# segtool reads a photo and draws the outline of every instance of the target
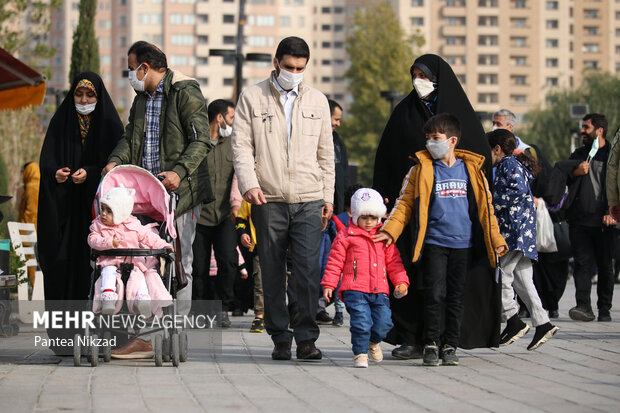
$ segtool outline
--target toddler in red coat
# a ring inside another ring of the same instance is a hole
[[[380,343],[393,326],[389,304],[389,293],[388,276],[400,298],[408,293],[409,280],[402,263],[398,249],[393,245],[386,247],[384,243],[374,242],[372,236],[379,231],[381,219],[387,211],[381,196],[377,191],[369,188],[361,188],[352,195],[351,202],[352,216],[348,227],[339,232],[332,245],[322,282],[324,298],[329,301],[342,275],[339,293],[350,315],[352,349],[354,354],[354,363],[356,367],[368,367],[368,352],[373,360],[379,363],[383,358]]]

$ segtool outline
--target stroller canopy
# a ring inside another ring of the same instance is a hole
[[[174,225],[174,213],[175,205],[169,194],[161,182],[148,171],[140,167],[133,165],[118,165],[102,178],[97,191],[94,206],[94,211],[97,216],[100,212],[100,197],[112,188],[122,186],[135,189],[133,215],[144,215],[160,222],[165,222],[167,232],[172,238],[176,238],[176,231]]]

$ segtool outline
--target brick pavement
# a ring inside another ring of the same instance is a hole
[[[318,346],[325,352],[322,362],[275,362],[270,359],[272,344],[266,333],[258,334],[248,332],[251,316],[232,318],[233,327],[222,332],[222,351],[214,352],[201,347],[202,332],[191,332],[189,360],[178,368],[166,367],[156,368],[151,360],[100,362],[100,367],[73,367],[72,358],[57,358],[47,350],[34,351],[25,349],[35,333],[26,331],[13,338],[0,338],[0,412],[90,411],[157,412],[243,412],[248,411],[275,412],[498,412],[620,412],[620,311],[612,310],[613,323],[573,322],[567,316],[574,292],[571,281],[561,304],[560,318],[556,324],[562,329],[555,338],[533,353],[526,350],[533,332],[505,349],[459,350],[462,364],[458,367],[422,367],[421,360],[403,361],[391,359],[389,353],[393,347],[383,343],[386,360],[367,369],[354,369],[352,365],[348,328],[322,327]],[[614,298],[615,307],[619,309],[620,299]]]

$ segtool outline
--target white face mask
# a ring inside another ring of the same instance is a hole
[[[430,139],[426,141],[426,148],[429,152],[431,154],[432,158],[436,160],[444,158],[449,148],[448,140],[438,141],[430,140]]]
[[[301,83],[303,79],[304,72],[300,73],[293,73],[285,70],[280,67],[278,62],[278,67],[280,68],[280,72],[277,78],[278,83],[283,89],[287,90],[291,90]]]
[[[433,82],[429,81],[430,80],[420,78],[416,78],[413,82],[413,86],[417,93],[420,98],[423,98],[427,96],[435,90],[435,86],[434,86]]]
[[[135,69],[137,70],[129,71],[128,74],[128,78],[129,82],[133,89],[137,92],[141,92],[145,90],[145,80],[148,74],[147,72],[142,80],[138,80],[137,77],[137,72],[141,66],[143,64],[141,64]]]
[[[227,137],[231,136],[233,128],[225,122],[224,120],[225,128],[224,130],[220,125],[219,128],[219,135],[224,138]]]
[[[491,128],[491,131],[496,131],[494,130],[501,129],[495,125],[494,124]]]
[[[77,104],[78,103],[75,104],[76,110],[79,114],[84,115],[88,115],[94,111],[96,106],[97,102],[93,102],[95,103],[85,105]]]

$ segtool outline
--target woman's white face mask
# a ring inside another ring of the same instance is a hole
[[[427,96],[435,90],[435,84],[429,80],[420,78],[413,79],[413,86],[417,93],[420,98],[423,98]]]
[[[75,103],[76,110],[79,114],[84,115],[88,115],[94,111],[97,103],[96,101],[95,103],[84,105],[79,104]]]

